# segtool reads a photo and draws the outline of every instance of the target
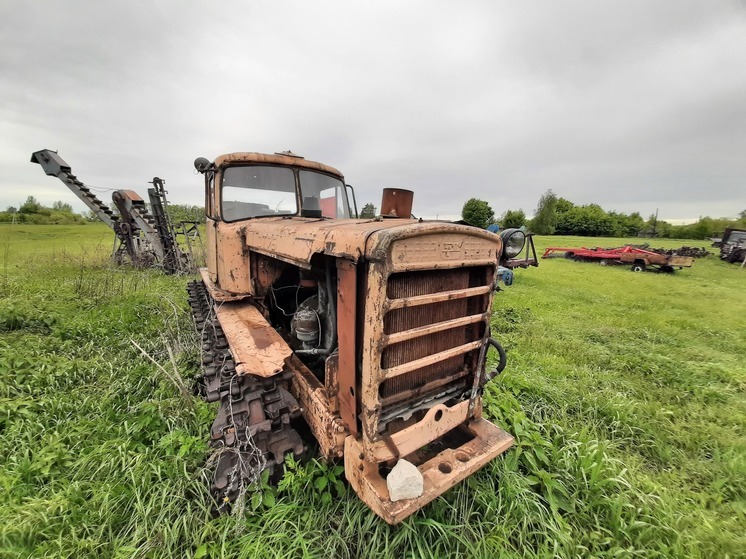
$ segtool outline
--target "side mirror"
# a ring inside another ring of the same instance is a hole
[[[206,158],[202,157],[198,157],[194,162],[194,166],[197,171],[201,173],[205,173],[211,166],[210,161]]]

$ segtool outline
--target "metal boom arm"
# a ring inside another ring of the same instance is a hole
[[[91,193],[89,188],[71,173],[71,167],[55,152],[51,150],[45,149],[33,153],[30,162],[40,164],[47,175],[56,177],[66,184],[71,191],[102,221],[113,230],[116,230],[116,225],[119,219],[108,206]]]

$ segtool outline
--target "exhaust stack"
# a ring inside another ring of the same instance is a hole
[[[380,213],[383,218],[410,218],[411,214],[414,192],[409,190],[393,188],[384,188],[383,193]]]

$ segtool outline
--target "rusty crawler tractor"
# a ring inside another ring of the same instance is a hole
[[[46,149],[32,153],[31,162],[40,164],[46,174],[58,178],[103,222],[115,232],[114,260],[118,263],[128,260],[139,267],[161,267],[167,274],[190,273],[195,270],[192,261],[192,245],[199,233],[195,224],[182,222],[179,226],[185,237],[187,251],[182,250],[176,240],[178,231],[172,224],[167,213],[167,202],[164,181],[156,176],[152,181],[153,187],[148,189],[151,213],[142,198],[133,190],[115,190],[112,195],[112,201],[118,212],[119,216],[91,192],[91,188],[87,186],[71,173],[71,167],[54,151]]]
[[[468,226],[411,219],[411,191],[386,189],[379,219],[354,219],[354,194],[337,169],[286,152],[279,154],[237,153],[195,161],[196,170],[205,175],[207,267],[200,270],[201,280],[189,284],[190,303],[203,346],[203,371],[197,386],[206,400],[221,402],[211,430],[211,446],[217,450],[212,490],[220,506],[228,506],[267,469],[277,474],[287,453],[302,454],[306,448],[298,430],[311,432],[324,459],[344,458],[345,476],[359,497],[389,524],[398,523],[508,449],[514,438],[482,417],[482,389],[505,365],[505,352],[490,336],[490,314],[498,264],[512,257],[523,245],[514,238],[506,255],[500,236]],[[418,497],[391,501],[386,475],[401,457],[415,465],[421,474],[424,486]],[[496,371],[484,371],[488,348],[496,347],[501,359]]]

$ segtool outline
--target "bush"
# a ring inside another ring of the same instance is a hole
[[[526,217],[524,212],[520,209],[516,211],[512,210],[507,210],[503,215],[500,220],[500,225],[503,229],[512,228],[519,228],[527,223]]]
[[[45,207],[36,200],[33,196],[29,196],[24,204],[22,204],[18,210],[11,206],[7,208],[5,212],[0,212],[0,222],[15,222],[29,224],[64,225],[82,224],[86,223],[86,219],[80,214],[74,213],[71,205],[60,201],[54,202],[52,208]]]

